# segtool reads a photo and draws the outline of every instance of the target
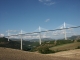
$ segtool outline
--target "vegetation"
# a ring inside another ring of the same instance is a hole
[[[56,46],[59,45],[67,44],[72,43],[75,41],[73,40],[57,40]]]
[[[80,46],[79,46],[75,49],[80,49]]]
[[[80,39],[78,39],[77,42],[80,42]]]
[[[39,42],[37,42],[31,41],[33,42],[29,41],[24,41],[23,39],[23,50],[27,51],[31,51],[32,52],[37,51],[43,54],[53,53],[66,50],[74,49],[77,48],[75,49],[80,49],[80,38],[78,41],[77,39],[75,43],[75,40],[57,40],[45,41],[41,43],[43,44],[39,45]],[[0,47],[4,47],[16,49],[20,49],[20,44],[21,46],[20,41],[21,40],[16,41],[18,40],[12,40],[8,41],[8,39],[4,37],[2,38],[0,38]]]
[[[50,51],[49,47],[45,46],[40,46],[39,48],[38,46],[38,51],[43,54],[54,53],[56,52],[51,50]]]
[[[4,37],[2,38],[0,38],[0,47],[11,48],[16,49],[20,49],[21,44],[19,40],[18,41],[14,40],[16,41],[12,40],[7,41],[9,40],[8,39]],[[36,47],[39,46],[39,42],[33,42],[27,41],[23,41],[23,50],[27,51],[31,51],[32,50]]]
[[[77,48],[79,45],[80,47],[80,42],[74,42],[76,43],[72,43],[61,45],[55,46],[50,48],[50,50],[58,51],[69,50]]]
[[[20,43],[15,41],[10,41],[12,40],[8,41],[8,39],[3,37],[4,38],[0,38],[0,47],[5,47],[9,48],[20,49]]]

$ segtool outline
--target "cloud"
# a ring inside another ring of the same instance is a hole
[[[52,0],[50,0],[38,0],[41,2],[48,2]]]
[[[0,34],[0,37],[4,37],[4,34]]]
[[[46,19],[46,21],[45,22],[51,21],[49,20],[51,19]]]
[[[55,4],[55,2],[50,2],[52,3],[44,3],[44,4],[49,6]]]
[[[41,2],[43,2],[43,0],[38,0]]]
[[[39,0],[39,2],[43,2],[42,3],[49,6],[54,4],[56,3],[51,0]]]

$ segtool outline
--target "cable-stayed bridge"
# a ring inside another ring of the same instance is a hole
[[[8,38],[8,42],[10,38],[14,38],[21,39],[21,51],[22,49],[22,39],[39,39],[40,46],[41,44],[41,39],[44,38],[49,38],[56,39],[60,39],[64,38],[66,41],[68,36],[69,37],[75,35],[80,35],[79,30],[80,32],[80,29],[76,30],[73,28],[79,28],[80,26],[76,26],[68,24],[67,24],[64,22],[63,24],[53,30],[49,30],[41,27],[39,25],[39,28],[34,31],[29,33],[22,30],[21,31],[13,30],[9,30],[7,31],[8,35],[9,36],[4,36]],[[75,32],[76,31],[78,32]]]
[[[74,31],[75,29],[74,28],[69,28],[69,27],[77,27],[73,25],[70,25],[70,24],[66,24],[65,21],[64,24],[63,24],[55,29],[55,31],[50,31],[50,30],[43,28],[39,26],[39,28],[32,32],[32,33],[27,33],[27,32],[21,30],[21,31],[17,31],[17,30],[9,30],[7,31],[8,32],[8,36],[10,36],[10,38],[20,38],[18,37],[20,34],[23,34],[23,37],[24,39],[36,39],[37,38],[38,39],[39,38],[39,34],[38,33],[41,32],[41,36],[42,38],[54,38],[54,39],[58,39],[62,37],[62,38],[65,38],[65,40],[67,40],[67,37],[71,36],[71,35],[76,35],[76,32]],[[64,28],[69,28],[69,29],[64,29]],[[56,30],[56,29],[60,29],[60,30]],[[18,36],[17,36],[18,35]],[[64,36],[64,37],[63,37]]]

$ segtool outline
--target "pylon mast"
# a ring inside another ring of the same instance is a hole
[[[41,46],[41,29],[39,25],[39,33],[40,31],[39,36],[39,42]]]
[[[22,29],[21,31],[21,51],[22,49]]]
[[[8,31],[8,42],[9,40],[9,29]]]
[[[67,40],[66,33],[66,29],[64,29],[65,40]],[[64,21],[64,28],[66,28],[66,25]]]

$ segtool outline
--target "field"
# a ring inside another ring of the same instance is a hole
[[[6,48],[1,48],[0,46],[0,60],[80,60],[79,58],[72,58],[63,56],[64,57],[60,56],[58,56],[56,55],[63,54],[59,52],[60,53],[50,54],[42,54],[35,52],[30,52],[18,50],[14,49]],[[77,52],[76,50],[77,53],[80,52],[80,50]],[[66,52],[62,53],[64,54],[66,53]],[[74,56],[76,57],[78,55]],[[80,57],[80,54],[78,54],[79,55]],[[69,56],[70,56],[70,55],[69,54]]]
[[[59,50],[68,50],[78,48],[76,47],[80,46],[80,42],[74,42],[76,43],[72,43],[61,45],[49,48],[51,49],[49,50],[56,50],[54,51]]]
[[[62,57],[73,58],[80,59],[80,49],[76,49],[74,50],[64,51],[53,54],[48,54],[51,56],[57,56]]]

